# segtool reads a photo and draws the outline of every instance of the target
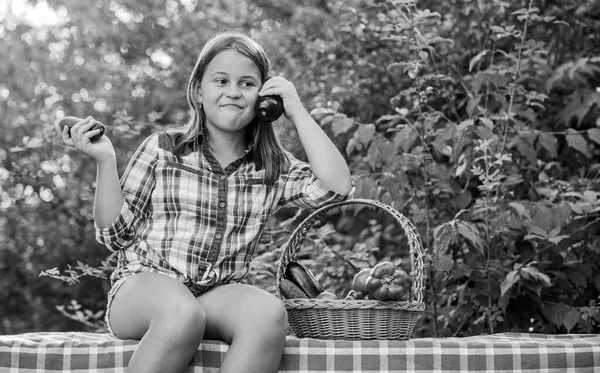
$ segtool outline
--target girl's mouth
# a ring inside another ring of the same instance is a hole
[[[220,106],[223,107],[233,107],[241,109],[243,109],[243,107],[239,105],[235,104],[224,104]]]

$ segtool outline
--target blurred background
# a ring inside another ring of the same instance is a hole
[[[71,0],[0,0],[0,334],[35,331],[106,330],[102,320],[113,262],[107,249],[95,241],[92,214],[96,164],[62,145],[53,122],[64,115],[91,116],[104,123],[117,152],[120,173],[143,138],[154,132],[187,121],[186,85],[201,47],[212,34],[226,28],[244,31],[264,46],[273,62],[275,72],[293,81],[308,109],[347,158],[357,185],[357,197],[379,200],[399,210],[417,226],[422,240],[425,268],[427,310],[416,327],[415,336],[468,335],[512,330],[558,333],[599,331],[600,257],[599,228],[600,192],[600,39],[600,1],[538,0],[501,1],[433,0],[205,0],[105,0],[90,2]],[[300,255],[326,288],[343,297],[355,272],[383,260],[400,260],[412,270],[404,232],[383,212],[357,208],[333,212],[313,228]],[[248,282],[274,292],[274,274],[283,243],[308,212],[282,209],[272,220],[256,255],[255,266]],[[304,157],[291,125],[282,119],[276,125],[285,145],[299,157]]]

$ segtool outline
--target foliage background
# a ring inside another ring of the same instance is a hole
[[[276,71],[294,82],[305,104],[347,158],[357,183],[357,197],[380,200],[402,212],[418,227],[427,257],[427,310],[418,323],[414,336],[459,336],[508,331],[555,333],[600,332],[600,216],[600,121],[598,117],[600,102],[600,0],[525,0],[507,1],[425,0],[279,0],[184,0],[150,1],[115,0],[90,3],[73,0],[25,1],[30,7],[48,5],[45,24],[33,24],[16,10],[16,0],[0,2],[0,77],[0,333],[77,330],[104,330],[102,316],[112,262],[107,250],[95,241],[92,216],[95,164],[62,146],[52,123],[62,115],[93,116],[104,123],[115,146],[121,172],[140,141],[154,131],[186,121],[185,87],[197,55],[206,39],[223,28],[240,28],[254,37],[270,52]],[[310,267],[326,288],[343,297],[355,272],[384,259],[408,258],[404,234],[390,217],[376,210],[351,208],[333,212],[313,227],[298,258]],[[274,292],[276,263],[286,239],[309,211],[281,210],[263,237],[249,282]],[[291,151],[303,157],[291,125],[282,120],[277,125]]]

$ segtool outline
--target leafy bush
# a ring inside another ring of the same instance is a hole
[[[490,24],[485,45],[465,63],[452,65],[455,42],[441,35],[446,25],[439,13],[417,7],[414,1],[389,1],[363,5],[359,11],[338,13],[334,18],[344,20],[332,31],[336,36],[324,59],[344,62],[350,66],[362,65],[366,76],[378,78],[350,88],[342,97],[337,110],[323,106],[312,113],[347,155],[357,182],[357,197],[377,199],[405,213],[419,228],[430,257],[428,308],[417,329],[419,335],[467,335],[505,331],[558,333],[565,332],[598,332],[600,317],[598,214],[600,207],[598,173],[599,120],[595,121],[598,74],[598,57],[584,57],[553,67],[544,57],[549,54],[544,41],[531,37],[544,25],[549,28],[566,23],[551,15],[542,15],[532,2],[507,10],[506,3],[494,2],[483,13],[498,11],[506,16],[500,25]],[[407,249],[396,226],[383,218],[357,220],[358,229],[343,230],[350,215],[342,213],[317,228],[307,241],[306,261],[326,287],[343,296],[352,277],[359,269],[385,259],[406,256]],[[381,90],[402,87],[391,99],[391,110],[364,124],[342,113],[345,105],[356,107],[356,98],[369,97],[372,82],[378,82]],[[377,51],[377,65],[363,61],[372,55],[347,53],[348,45],[357,45]],[[349,69],[333,70],[342,77]],[[384,67],[387,79],[379,77]],[[465,5],[473,14],[478,9]]]
[[[538,8],[532,0],[475,2],[467,1],[356,0],[341,2],[273,2],[259,0],[250,2],[213,1],[213,13],[197,9],[191,1],[186,8],[166,8],[159,2],[145,6],[124,0],[110,9],[94,8],[98,35],[83,24],[81,4],[57,1],[74,13],[73,34],[57,28],[44,37],[23,26],[3,30],[2,48],[16,51],[0,72],[24,78],[0,84],[0,102],[6,110],[0,154],[0,179],[2,183],[0,267],[8,284],[0,295],[11,302],[1,305],[4,331],[31,330],[32,324],[39,328],[103,328],[101,317],[111,264],[102,248],[94,242],[91,203],[95,173],[91,162],[67,152],[53,140],[54,129],[48,124],[58,111],[83,115],[100,100],[106,106],[95,115],[106,123],[116,145],[121,171],[142,137],[163,126],[180,123],[186,114],[182,90],[202,39],[224,25],[245,27],[271,51],[277,72],[291,78],[313,115],[345,155],[357,184],[356,197],[379,200],[399,210],[417,226],[428,258],[427,310],[417,325],[415,336],[459,336],[508,331],[555,333],[597,333],[600,329],[599,151],[600,49],[592,27],[596,9],[587,3],[565,7],[562,2],[548,1]],[[395,221],[378,210],[349,208],[331,212],[312,228],[299,255],[328,290],[344,296],[355,272],[382,260],[407,260],[407,244]],[[248,282],[275,292],[275,271],[283,243],[309,211],[284,209],[275,216],[261,240]],[[59,59],[48,58],[48,44],[66,42],[68,54]],[[177,66],[157,64],[155,51],[182,57]],[[60,324],[52,314],[52,302],[45,293],[65,304],[57,315],[76,323]],[[113,21],[117,10],[146,15],[139,21]],[[294,130],[284,121],[280,129],[301,159],[303,150],[294,147]],[[188,33],[200,12],[208,19],[199,33]],[[37,277],[40,273],[75,284],[72,288]],[[44,74],[42,66],[50,71],[71,71],[69,79]],[[32,58],[28,71],[19,62]],[[78,65],[79,57],[97,62]],[[152,51],[140,47],[152,39]],[[26,39],[28,48],[14,48]],[[31,309],[31,319],[21,317]]]

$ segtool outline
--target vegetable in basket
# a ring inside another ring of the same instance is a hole
[[[316,298],[317,299],[331,300],[335,300],[338,299],[336,295],[334,293],[327,291],[323,291],[323,292],[319,294]]]
[[[352,283],[352,289],[362,294],[367,293],[366,284],[366,282],[372,270],[372,268],[362,268],[354,277]]]
[[[279,289],[284,299],[304,299],[309,298],[300,288],[291,281],[284,278],[279,284]]]
[[[285,273],[285,278],[289,280],[297,286],[310,298],[315,298],[324,291],[323,289],[318,281],[308,268],[302,264],[296,261],[292,261],[287,265]]]
[[[410,290],[410,279],[408,274],[403,270],[397,267],[394,263],[386,261],[378,264],[372,269],[366,283],[366,287],[369,293],[377,300],[383,301],[388,300],[400,300]]]

